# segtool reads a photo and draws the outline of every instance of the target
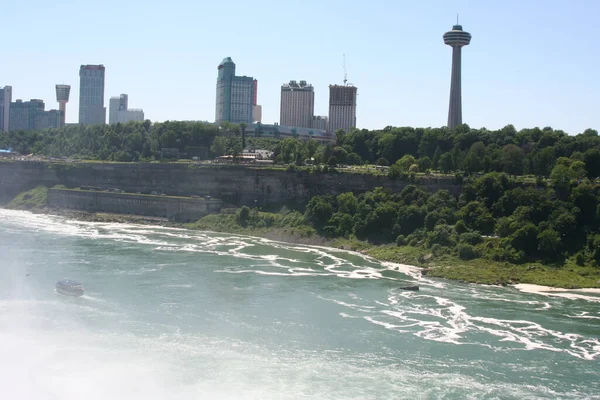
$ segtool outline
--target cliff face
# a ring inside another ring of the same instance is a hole
[[[384,177],[345,173],[331,174],[311,174],[304,172],[286,172],[278,170],[255,169],[237,166],[207,166],[180,164],[138,163],[127,164],[114,163],[74,163],[70,164],[39,162],[0,162],[0,201],[7,202],[19,193],[41,185],[49,187],[60,184],[70,187],[91,186],[105,189],[110,188],[120,189],[129,192],[149,193],[153,191],[174,196],[187,196],[194,195],[215,197],[237,206],[243,205],[276,208],[284,204],[299,204],[307,202],[314,195],[331,194],[335,195],[350,191],[358,193],[374,189],[379,186],[390,188],[393,192],[401,191],[408,183],[392,181]],[[453,185],[450,180],[428,180],[422,187],[431,190],[447,189],[456,194],[460,192],[460,186]]]

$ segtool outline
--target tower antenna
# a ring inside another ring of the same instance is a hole
[[[459,15],[457,12],[457,25],[459,25]]]
[[[344,81],[343,79],[344,85],[346,85],[347,81],[346,65],[345,58],[345,54],[343,54],[343,61],[344,77]]]

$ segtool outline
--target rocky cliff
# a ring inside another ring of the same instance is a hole
[[[284,204],[304,204],[314,195],[337,194],[349,191],[359,193],[382,186],[398,192],[407,186],[407,182],[392,181],[385,177],[346,173],[324,174],[311,174],[307,172],[287,172],[280,170],[253,168],[238,166],[207,166],[187,164],[163,163],[63,163],[37,162],[0,162],[0,201],[7,202],[19,193],[40,185],[49,187],[59,184],[69,187],[89,186],[105,189],[113,188],[135,193],[147,193],[156,192],[176,196],[210,196],[222,199],[227,203],[238,206],[245,205],[274,209]],[[455,186],[450,179],[427,179],[421,186],[430,190],[447,189],[456,194],[460,192],[460,186]]]

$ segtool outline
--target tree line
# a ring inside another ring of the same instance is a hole
[[[549,186],[524,185],[505,173],[492,172],[472,180],[464,186],[461,196],[457,198],[444,189],[431,194],[413,185],[406,186],[399,194],[381,188],[358,195],[351,193],[313,197],[306,206],[305,219],[322,234],[329,237],[353,237],[377,243],[395,243],[399,245],[424,246],[436,254],[453,253],[465,260],[479,258],[516,263],[535,261],[560,264],[570,257],[579,265],[600,265],[600,185],[589,183]]]
[[[513,176],[522,175],[551,176],[557,166],[556,173],[576,180],[584,177],[595,178],[600,177],[600,138],[597,131],[590,129],[574,136],[549,127],[517,130],[510,124],[500,130],[474,129],[464,124],[453,129],[437,128],[387,127],[380,130],[354,129],[347,132],[340,130],[336,133],[338,142],[324,145],[312,140],[263,138],[260,131],[248,130],[244,124],[236,125],[226,123],[221,126],[200,122],[172,121],[153,123],[148,121],[122,124],[89,126],[71,125],[62,128],[39,131],[14,131],[0,136],[0,148],[10,147],[23,154],[35,153],[47,156],[116,161],[158,160],[164,157],[163,149],[176,149],[182,157],[207,159],[226,154],[240,154],[244,148],[260,148],[274,151],[274,161],[287,164],[303,165],[309,160],[316,164],[347,165],[375,164],[390,167],[390,178],[396,179],[413,172],[439,171],[443,173],[463,172],[467,174],[497,172],[503,172]]]

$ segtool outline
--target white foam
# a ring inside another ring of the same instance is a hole
[[[524,293],[538,294],[538,295],[558,297],[574,300],[579,299],[594,302],[600,302],[600,289],[596,288],[570,289],[558,288],[529,284],[517,284],[513,287]],[[585,293],[594,294],[594,296],[590,296],[581,294],[579,293]]]

